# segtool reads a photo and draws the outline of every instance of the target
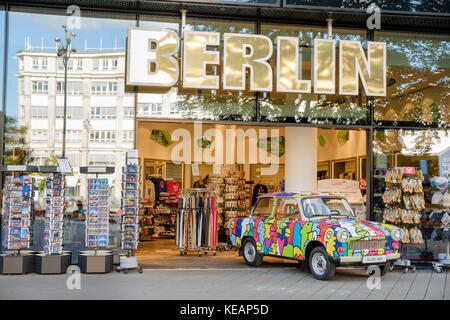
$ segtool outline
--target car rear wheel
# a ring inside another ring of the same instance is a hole
[[[326,280],[335,275],[336,265],[328,259],[328,255],[324,247],[315,247],[311,252],[309,258],[309,268],[314,277],[319,280]]]
[[[258,252],[254,240],[250,238],[249,238],[245,240],[243,247],[243,253],[244,259],[247,265],[252,266],[258,266],[262,263],[263,257],[263,255]]]

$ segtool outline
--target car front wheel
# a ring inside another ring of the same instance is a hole
[[[328,259],[328,255],[324,247],[315,247],[311,252],[309,258],[309,268],[314,277],[319,280],[326,280],[335,275],[336,265]]]
[[[262,263],[263,257],[263,255],[258,252],[256,246],[255,242],[251,239],[250,238],[245,240],[243,247],[243,253],[244,259],[247,265],[252,266],[258,266]]]

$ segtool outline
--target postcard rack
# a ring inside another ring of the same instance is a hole
[[[64,175],[62,174],[59,166],[39,166],[39,172],[44,173],[46,178],[45,181],[45,197],[46,203],[44,219],[44,234],[42,246],[43,251],[35,255],[35,272],[42,274],[58,274],[65,273],[68,267],[71,263],[71,251],[63,251],[63,233],[64,199]]]
[[[216,255],[217,239],[217,211],[215,207],[215,199],[213,190],[199,188],[194,189],[185,189],[180,191],[179,198],[179,209],[176,220],[176,246],[180,251],[181,256],[185,255],[189,252],[195,252],[200,256],[209,254]]]
[[[5,177],[5,186],[3,189],[1,239],[1,249],[5,251],[0,254],[0,274],[20,274],[32,272],[34,267],[34,254],[26,249],[30,247],[32,238],[31,233],[32,220],[34,216],[33,211],[33,178],[25,173],[38,172],[37,166],[8,165],[6,166],[1,166],[0,170],[4,172],[9,172],[12,174]]]
[[[139,245],[139,214],[140,192],[140,169],[137,150],[131,150],[127,152],[126,163],[123,168],[122,183],[122,205],[121,228],[121,249],[128,252],[127,256],[120,257],[120,266],[115,270],[119,273],[122,269],[127,274],[129,269],[135,269],[140,273],[142,273],[142,268],[138,265],[136,256],[134,254],[134,250],[137,250]]]
[[[109,239],[109,187],[108,178],[99,178],[99,174],[110,174],[114,173],[114,167],[80,167],[80,173],[85,174],[94,174],[96,178],[88,178],[87,188],[88,199],[85,230],[85,242],[86,246],[94,251],[80,251],[78,255],[78,260],[80,268],[83,273],[106,273],[112,271],[113,263],[113,251],[107,250]]]

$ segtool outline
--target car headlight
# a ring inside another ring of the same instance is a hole
[[[348,241],[349,239],[349,233],[346,229],[342,228],[337,232],[337,233],[336,237],[339,242],[344,243]]]
[[[391,237],[394,241],[398,241],[402,238],[403,232],[400,228],[395,227],[395,228],[392,229],[391,233]]]

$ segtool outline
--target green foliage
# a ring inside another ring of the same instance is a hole
[[[28,128],[24,126],[19,126],[17,119],[6,115],[5,122],[5,137],[4,141],[5,145],[4,160],[4,165],[25,165],[31,163],[34,159],[32,156],[32,151],[27,143],[25,139]]]

